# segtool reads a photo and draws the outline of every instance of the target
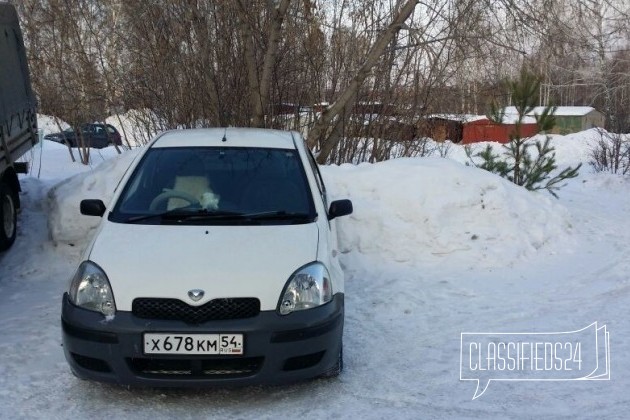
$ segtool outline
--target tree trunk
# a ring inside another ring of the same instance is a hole
[[[248,6],[244,0],[238,0],[239,16],[240,26],[244,41],[246,62],[251,103],[253,114],[251,121],[251,125],[257,127],[265,127],[265,109],[268,105],[269,99],[269,94],[274,64],[276,59],[281,38],[282,25],[290,4],[290,0],[281,0],[271,13],[271,17],[268,42],[262,65],[262,70],[259,76],[254,47],[253,34],[253,29],[247,18]]]
[[[254,126],[261,127],[265,126],[265,109],[269,103],[269,97],[274,65],[277,55],[281,39],[281,31],[283,22],[291,0],[281,0],[278,5],[273,11],[269,37],[269,42],[265,54],[260,82],[260,103],[253,109],[255,110],[253,124]]]
[[[255,53],[252,27],[247,20],[247,4],[245,4],[244,0],[238,0],[237,4],[239,8],[239,24],[244,45],[244,55],[247,71],[250,99],[253,108],[255,116],[258,112],[257,107],[261,106],[260,89],[258,70]],[[253,124],[253,118],[249,121]]]
[[[395,35],[402,27],[404,23],[414,10],[420,0],[408,0],[401,8],[399,12],[387,28],[379,37],[374,44],[365,61],[357,73],[348,86],[339,97],[331,106],[324,110],[308,134],[308,145],[312,148],[319,144],[320,148],[317,158],[319,163],[325,163],[329,155],[340,139],[338,136],[329,136],[328,134],[330,125],[334,118],[340,114],[346,106],[350,106],[351,99],[356,96],[359,89],[380,57]]]

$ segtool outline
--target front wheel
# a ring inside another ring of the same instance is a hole
[[[0,251],[3,251],[9,248],[14,242],[16,238],[17,228],[17,209],[15,197],[15,193],[11,187],[5,182],[0,182]]]

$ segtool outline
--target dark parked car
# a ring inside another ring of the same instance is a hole
[[[112,144],[121,145],[122,141],[119,133],[113,125],[92,123],[90,124],[85,124],[81,126],[81,136],[86,146],[94,148],[103,148]],[[53,141],[64,144],[68,143],[70,147],[76,147],[81,145],[79,134],[74,128],[68,128],[62,132],[45,135],[44,139]]]

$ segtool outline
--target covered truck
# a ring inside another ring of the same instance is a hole
[[[28,164],[16,161],[38,142],[37,132],[36,101],[31,86],[23,39],[15,6],[0,0],[0,252],[7,249],[15,242],[17,222],[17,212],[20,207],[20,185],[17,173],[27,173]]]

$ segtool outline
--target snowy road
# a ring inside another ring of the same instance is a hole
[[[70,373],[63,356],[60,335],[60,300],[69,278],[79,261],[80,249],[65,244],[54,245],[48,236],[46,195],[53,182],[25,177],[20,235],[15,246],[0,257],[0,418],[12,419],[25,418],[287,418],[473,418],[486,417],[625,418],[630,404],[630,322],[628,310],[630,301],[630,182],[616,177],[589,175],[571,183],[561,194],[560,204],[568,209],[573,226],[572,236],[504,266],[490,267],[486,264],[456,263],[447,255],[396,262],[389,255],[351,251],[343,259],[347,277],[346,290],[345,371],[338,379],[313,381],[290,386],[198,391],[182,390],[133,390],[77,380]],[[537,382],[492,382],[483,396],[473,401],[474,382],[459,381],[460,333],[468,331],[504,331],[547,332],[580,329],[595,321],[607,325],[611,338],[611,381]]]

